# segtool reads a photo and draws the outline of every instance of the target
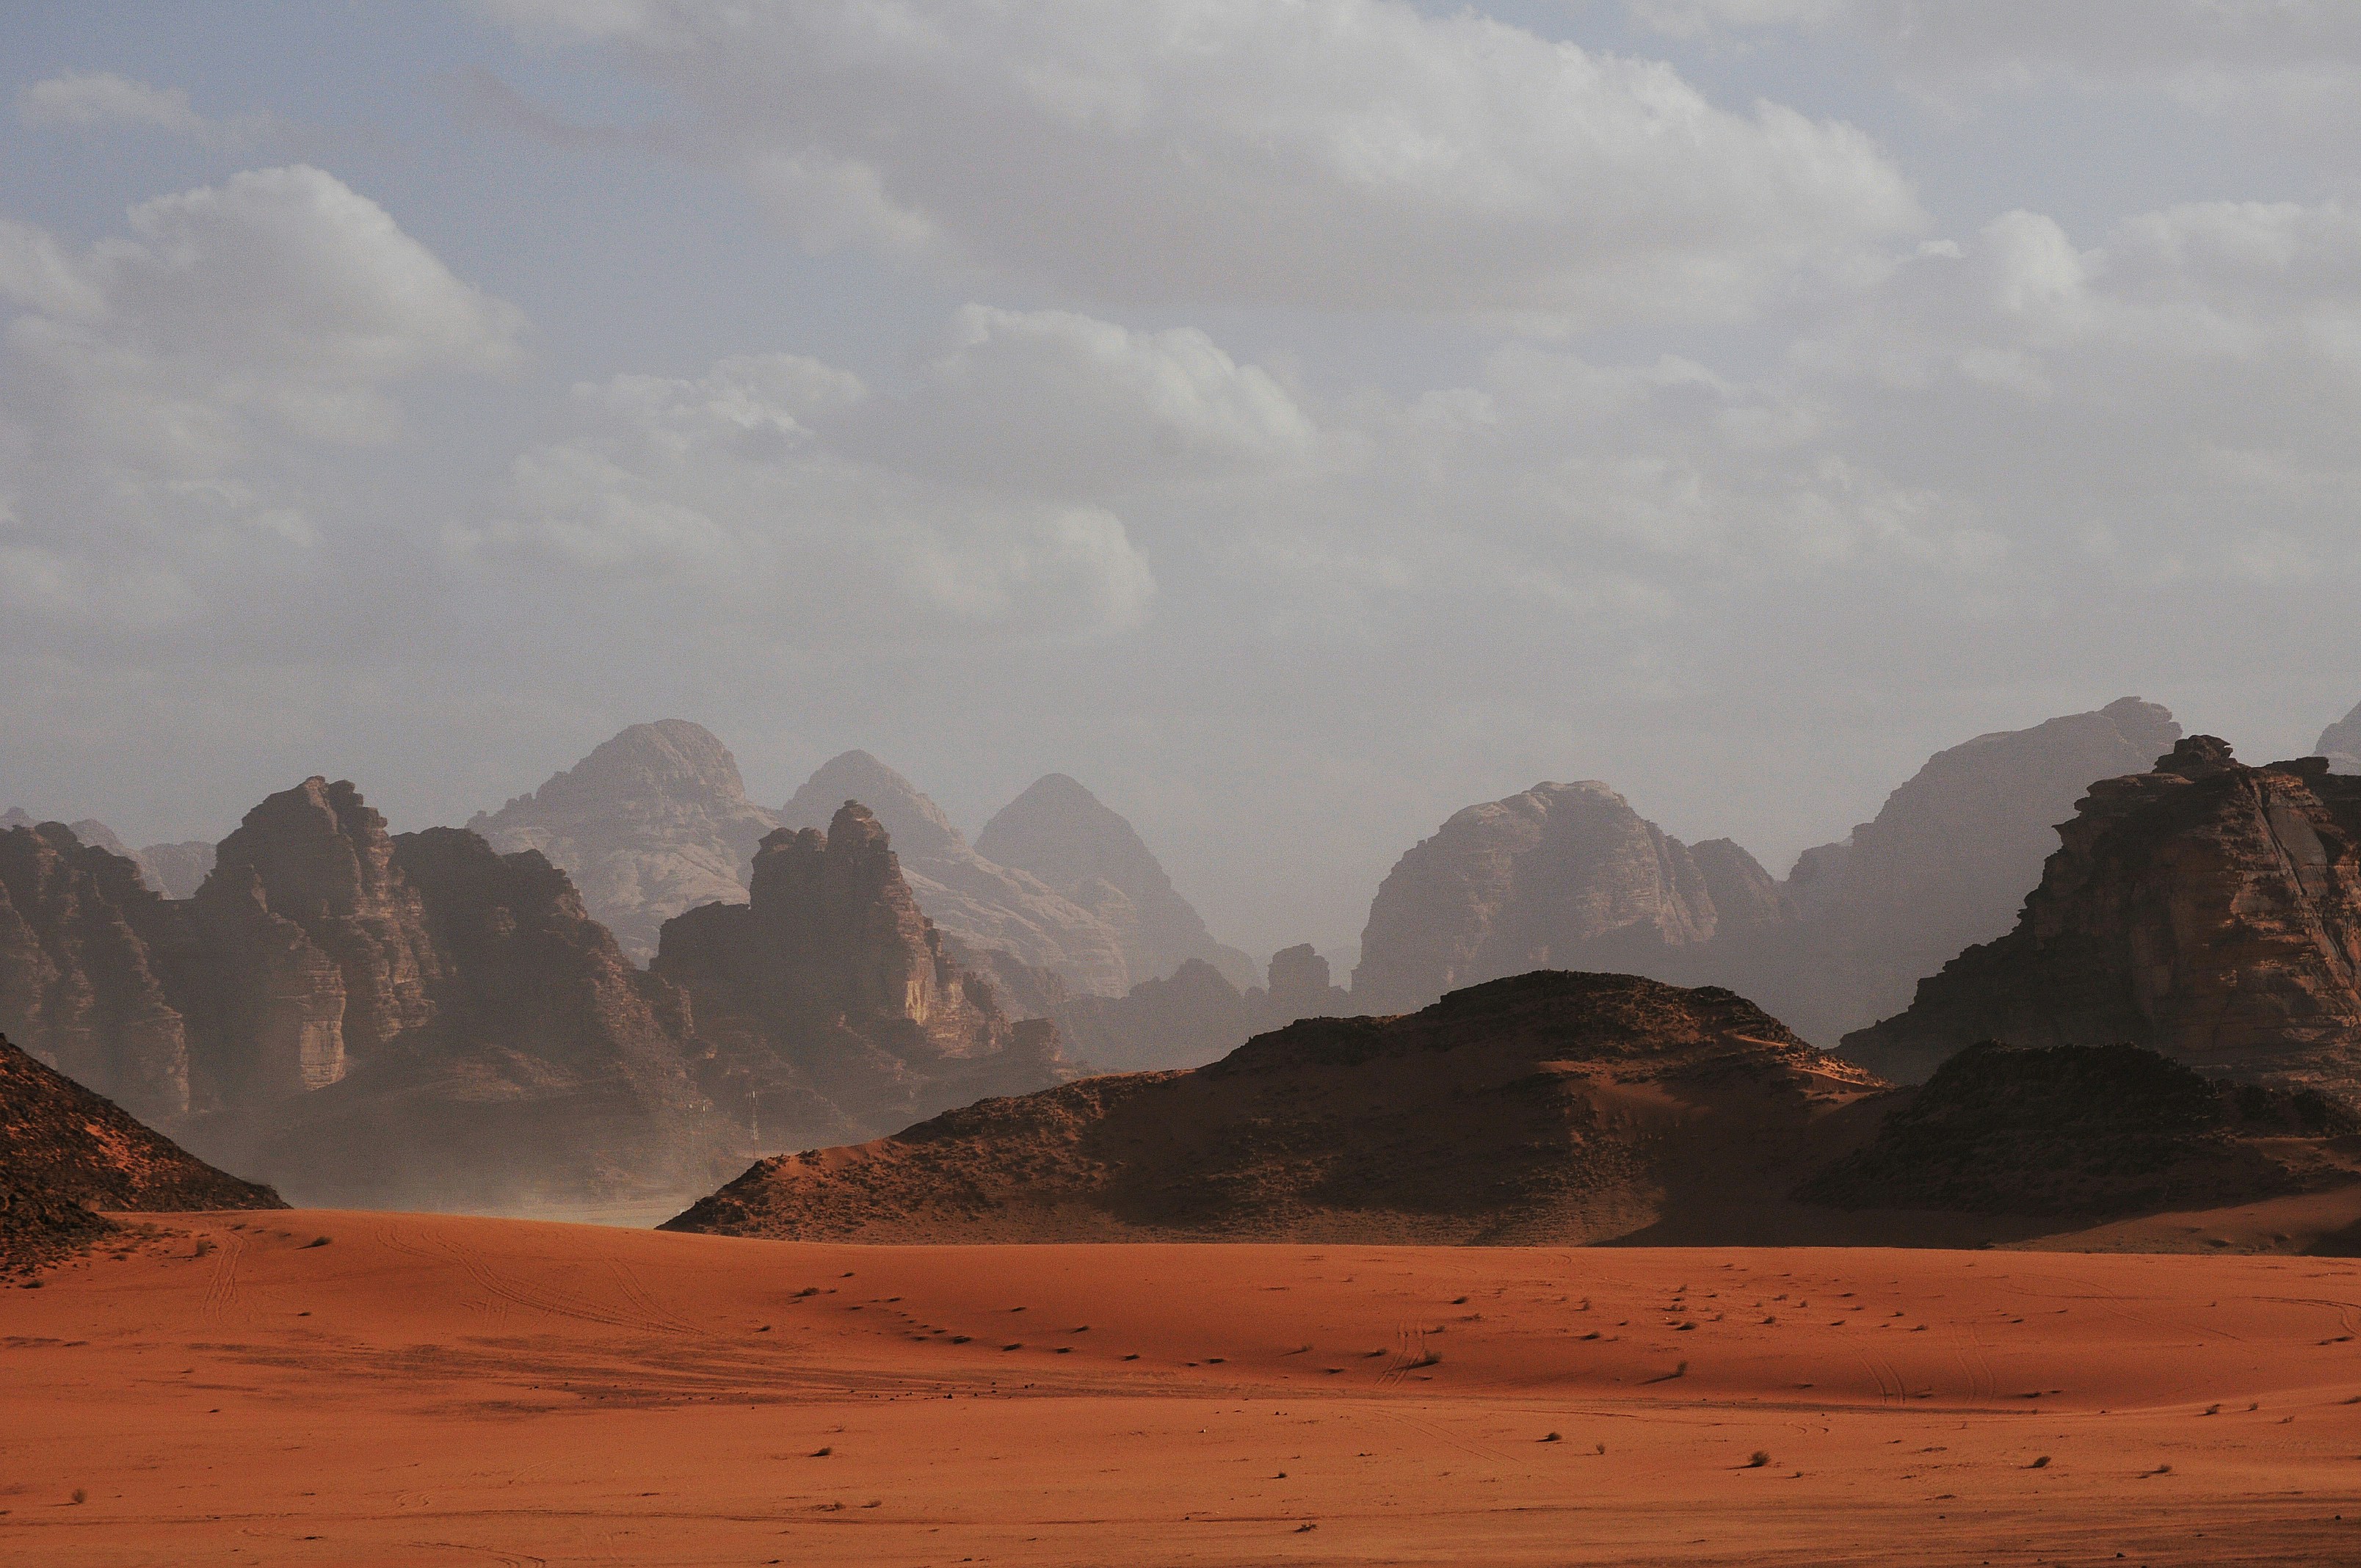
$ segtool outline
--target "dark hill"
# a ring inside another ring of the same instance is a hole
[[[1721,1213],[1733,1193],[1778,1195],[1828,1153],[1815,1135],[1834,1114],[1887,1087],[1861,1068],[1820,1054],[1734,992],[1684,989],[1636,977],[1541,971],[1459,991],[1416,1014],[1390,1018],[1308,1019],[1257,1038],[1198,1070],[1100,1077],[1017,1098],[987,1100],[872,1143],[767,1159],[670,1223],[667,1228],[745,1235],[884,1241],[1211,1238],[1416,1242],[1599,1242],[1709,1209]]]
[[[1839,1207],[1920,1209],[1988,1214],[2104,1217],[2143,1212],[2220,1208],[2355,1180],[2361,1120],[2348,1106],[2312,1089],[2285,1090],[2213,1080],[2153,1051],[2132,1046],[2015,1047],[1986,1042],[1953,1057],[1885,1116],[1875,1140],[1814,1178],[1797,1195]]]

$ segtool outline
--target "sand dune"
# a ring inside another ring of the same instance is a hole
[[[0,1560],[49,1564],[544,1563],[2314,1563],[2361,1560],[2361,1265],[2338,1259],[1862,1250],[1501,1249],[1210,1245],[873,1247],[750,1241],[509,1221],[302,1211],[170,1218],[145,1240],[52,1270],[42,1288],[0,1290]]]

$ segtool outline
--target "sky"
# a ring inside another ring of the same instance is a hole
[[[131,842],[222,835],[261,796],[315,773],[353,779],[399,830],[464,819],[532,788],[629,722],[692,718],[733,748],[754,798],[775,806],[824,759],[862,746],[910,775],[970,831],[1042,772],[1071,773],[1133,820],[1220,936],[1259,955],[1302,939],[1349,960],[1378,881],[1454,810],[1550,780],[1604,779],[1679,838],[1734,837],[1781,875],[1802,848],[1840,838],[1935,749],[2139,694],[2257,759],[2302,754],[2361,687],[2361,6],[2334,0],[505,0],[394,6],[15,4],[0,13],[0,803],[106,821]]]

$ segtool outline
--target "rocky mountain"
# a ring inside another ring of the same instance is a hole
[[[1258,978],[1247,955],[1215,942],[1197,911],[1175,890],[1168,874],[1128,820],[1102,803],[1085,786],[1063,773],[1049,773],[1038,780],[991,818],[974,842],[975,853],[1000,865],[1029,873],[1070,901],[1093,913],[1116,932],[1133,983],[1170,975],[1191,959],[1208,962],[1235,986],[1251,986]]]
[[[826,829],[776,830],[763,839],[753,863],[749,904],[704,905],[666,922],[652,972],[694,998],[696,1040],[708,1090],[781,1141],[869,1135],[981,1095],[1026,1091],[1060,1078],[1056,1027],[1043,1021],[1011,1021],[987,979],[961,968],[904,882],[887,831],[867,806],[847,800]]]
[[[1351,993],[1331,983],[1329,962],[1306,943],[1275,954],[1268,967],[1268,984],[1238,990],[1221,970],[1202,959],[1188,959],[1169,978],[1143,981],[1124,997],[1056,997],[1046,1010],[1078,1058],[1102,1072],[1198,1067],[1225,1055],[1252,1037],[1304,1018],[1349,1016],[1355,1012]]]
[[[1074,992],[1123,995],[1133,981],[1122,938],[1108,921],[1068,898],[1031,873],[995,863],[972,850],[935,803],[900,774],[866,751],[851,751],[836,757],[818,770],[779,813],[781,825],[795,829],[825,828],[843,801],[859,800],[873,813],[896,844],[902,873],[923,911],[947,937],[972,952],[997,949],[1026,965],[1058,975]]]
[[[191,940],[184,915],[145,886],[133,861],[81,842],[64,824],[0,829],[0,1031],[30,1047],[46,1061],[151,1122],[182,1115],[191,1108],[190,1043],[183,1015],[168,990],[170,959]]]
[[[1741,997],[1719,990],[1686,991],[1629,976],[1537,972],[1464,990],[1409,1017],[1308,1020],[1258,1038],[1202,1069],[1090,1079],[1020,1098],[985,1101],[867,1145],[764,1160],[667,1226],[728,1234],[871,1241],[1209,1238],[1290,1241],[1582,1243],[1631,1235],[1684,1213],[1786,1190],[1819,1152],[1815,1134],[1886,1086],[1861,1069],[1815,1051]]]
[[[1872,1141],[1806,1182],[1802,1197],[1849,1208],[1898,1208],[1991,1214],[2107,1217],[2160,1211],[2217,1209],[2361,1180],[2360,1113],[2315,1090],[2290,1091],[2210,1079],[2154,1052],[2128,1045],[2014,1047],[1985,1042],[1944,1061],[1922,1089],[1903,1091]]]
[[[1714,967],[1713,943],[1730,952],[1792,918],[1772,878],[1741,848],[1726,839],[1691,847],[1665,835],[1604,783],[1542,784],[1516,796],[1465,808],[1399,860],[1373,901],[1353,982],[1354,1003],[1366,1011],[1390,1013],[1420,1008],[1448,992],[1488,980],[1543,968],[1622,970],[1680,981],[1701,978]]]
[[[642,964],[653,956],[661,925],[674,916],[708,902],[743,902],[749,866],[761,839],[779,825],[775,816],[749,801],[733,756],[709,730],[684,719],[630,726],[530,794],[511,799],[497,812],[478,815],[467,826],[502,853],[536,850],[570,876],[592,916],[609,927],[628,957]]]
[[[1804,852],[1781,890],[1801,918],[1784,950],[1743,986],[1807,1037],[1827,1043],[1906,1006],[1916,983],[1966,948],[2007,932],[2058,842],[2056,828],[2094,781],[2147,769],[2182,733],[2168,709],[2127,696],[2095,711],[2058,718],[2028,729],[1986,734],[1938,753],[1888,797],[1874,821],[1856,827],[1847,840]]]
[[[168,898],[190,897],[212,868],[215,848],[210,841],[199,840],[152,844],[132,850],[105,823],[88,817],[68,825],[80,844],[104,850],[136,861],[148,886]],[[0,832],[15,827],[37,827],[36,818],[20,807],[12,807],[0,815]]]
[[[2183,740],[2151,772],[2099,782],[2080,804],[2013,930],[1993,941],[1967,949],[1920,985],[1907,1011],[1844,1038],[1844,1054],[1895,1079],[1922,1080],[1950,1055],[1986,1038],[2020,1046],[2136,1043],[2207,1075],[2351,1093],[2361,1089],[2361,780],[2331,774],[2322,757],[2250,768],[2236,762],[2225,742],[2203,736]]]
[[[2327,758],[2332,772],[2342,774],[2361,774],[2361,706],[2357,706],[2341,720],[2323,730],[2314,749],[2315,754]]]
[[[284,1208],[284,1203],[271,1189],[236,1179],[198,1160],[113,1103],[38,1060],[0,1036],[0,1269],[22,1266],[55,1250],[102,1234],[108,1226],[91,1211],[136,1212]]]

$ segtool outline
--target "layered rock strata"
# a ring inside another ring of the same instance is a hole
[[[2080,805],[2013,931],[1968,949],[1923,983],[1907,1011],[1844,1039],[1845,1054],[1898,1080],[1921,1080],[1948,1057],[1985,1038],[2023,1046],[2135,1043],[2209,1075],[2351,1093],[2361,1090],[2361,780],[2333,775],[2321,757],[2250,768],[2236,762],[2224,742],[2202,735],[2180,741],[2151,772],[2096,783]]]

